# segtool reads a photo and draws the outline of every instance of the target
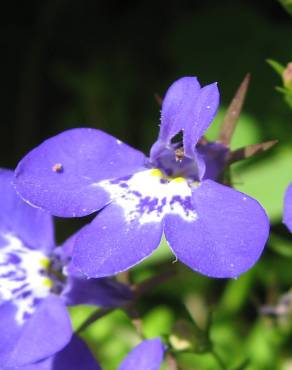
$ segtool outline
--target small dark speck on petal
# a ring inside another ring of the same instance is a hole
[[[61,163],[57,163],[53,165],[52,170],[53,172],[62,173],[64,168],[63,169],[63,165]]]

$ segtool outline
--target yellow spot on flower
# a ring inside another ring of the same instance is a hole
[[[201,183],[198,181],[193,181],[191,184],[192,187],[197,188],[199,187]]]
[[[40,264],[44,269],[48,269],[50,264],[50,260],[49,259],[44,257],[45,258],[41,258],[40,263]]]
[[[51,279],[47,278],[44,278],[43,283],[44,286],[48,288],[52,288],[53,287],[53,283]]]
[[[164,177],[163,173],[158,169],[152,169],[150,173],[151,175],[157,177],[162,177],[160,178]]]
[[[177,183],[181,183],[185,181],[185,178],[181,177],[176,177],[175,179],[174,177],[172,181]]]

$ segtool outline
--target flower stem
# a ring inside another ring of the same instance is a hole
[[[212,348],[211,353],[215,359],[219,366],[221,370],[226,370],[226,366],[218,353],[213,349]]]
[[[134,293],[134,297],[132,301],[122,306],[118,307],[102,308],[95,311],[84,321],[76,331],[77,334],[83,331],[97,320],[112,312],[118,308],[125,310],[131,318],[133,323],[136,328],[138,333],[141,334],[141,320],[136,313],[134,318],[130,313],[134,312],[136,301],[144,294],[151,290],[159,284],[160,284],[172,277],[173,277],[177,270],[171,269],[173,270],[165,271],[158,275],[151,277],[147,279],[141,283],[136,285],[132,285],[132,289]]]

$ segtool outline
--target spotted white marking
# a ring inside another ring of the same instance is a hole
[[[137,219],[141,224],[152,222],[160,222],[166,214],[177,214],[187,221],[193,221],[197,219],[197,215],[192,206],[191,201],[191,189],[188,183],[185,179],[180,177],[171,179],[166,177],[157,169],[140,171],[133,176],[112,181],[104,181],[97,184],[109,193],[111,198],[123,209],[126,220],[130,222]]]
[[[23,244],[21,240],[11,234],[6,234],[5,238],[8,243],[0,248],[0,303],[4,301],[11,301],[16,307],[16,321],[20,326],[33,313],[37,304],[43,299],[49,295],[52,285],[52,281],[46,276],[46,272],[49,262],[47,258],[42,252],[28,248]]]

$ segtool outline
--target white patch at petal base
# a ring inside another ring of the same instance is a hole
[[[19,325],[23,324],[26,318],[33,313],[38,302],[49,295],[52,286],[52,282],[48,277],[46,273],[49,263],[48,258],[41,252],[37,250],[33,250],[25,246],[20,239],[11,234],[6,234],[4,237],[8,243],[0,248],[0,302],[7,301],[11,301],[16,307],[16,320]]]
[[[98,185],[108,192],[116,204],[123,208],[126,220],[130,222],[137,219],[141,224],[152,222],[160,222],[166,214],[175,214],[180,215],[185,221],[193,221],[198,218],[197,214],[193,208],[191,202],[191,189],[186,179],[181,177],[173,178],[166,178],[158,168],[139,172],[130,177],[116,180],[99,182]]]

